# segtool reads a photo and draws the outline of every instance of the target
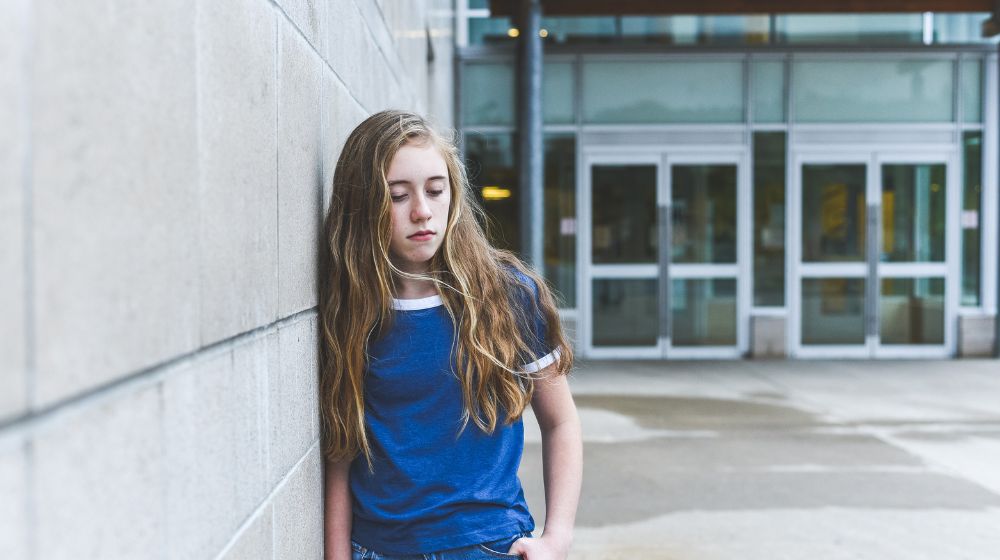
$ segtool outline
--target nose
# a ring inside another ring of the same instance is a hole
[[[411,220],[415,222],[425,221],[431,218],[432,214],[426,197],[421,193],[414,197],[414,204],[411,210]]]

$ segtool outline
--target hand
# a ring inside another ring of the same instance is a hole
[[[515,554],[520,555],[527,560],[566,560],[567,558],[571,543],[570,539],[565,539],[554,536],[547,536],[543,534],[541,538],[533,538],[523,537],[517,540],[509,549],[508,554]]]

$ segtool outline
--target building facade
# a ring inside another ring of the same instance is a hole
[[[992,353],[997,301],[997,67],[995,42],[979,38],[979,25],[989,14],[919,14],[543,17],[544,217],[545,275],[560,294],[563,316],[582,355],[595,358],[713,358],[751,356],[893,358],[981,355]],[[519,232],[514,42],[519,31],[509,18],[492,17],[484,0],[459,6],[457,116],[473,181],[492,220],[491,234],[499,245],[517,249]]]

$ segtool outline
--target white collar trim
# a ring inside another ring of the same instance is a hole
[[[392,307],[396,310],[417,310],[431,308],[444,305],[440,295],[436,294],[428,297],[413,299],[402,299],[392,298]]]

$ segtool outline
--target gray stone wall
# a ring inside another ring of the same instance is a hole
[[[445,128],[452,126],[452,0],[175,0],[170,2],[9,0],[0,9],[0,369],[0,559],[322,558],[321,466],[317,412],[316,247],[337,155],[348,132],[368,114],[389,107],[418,110]]]

